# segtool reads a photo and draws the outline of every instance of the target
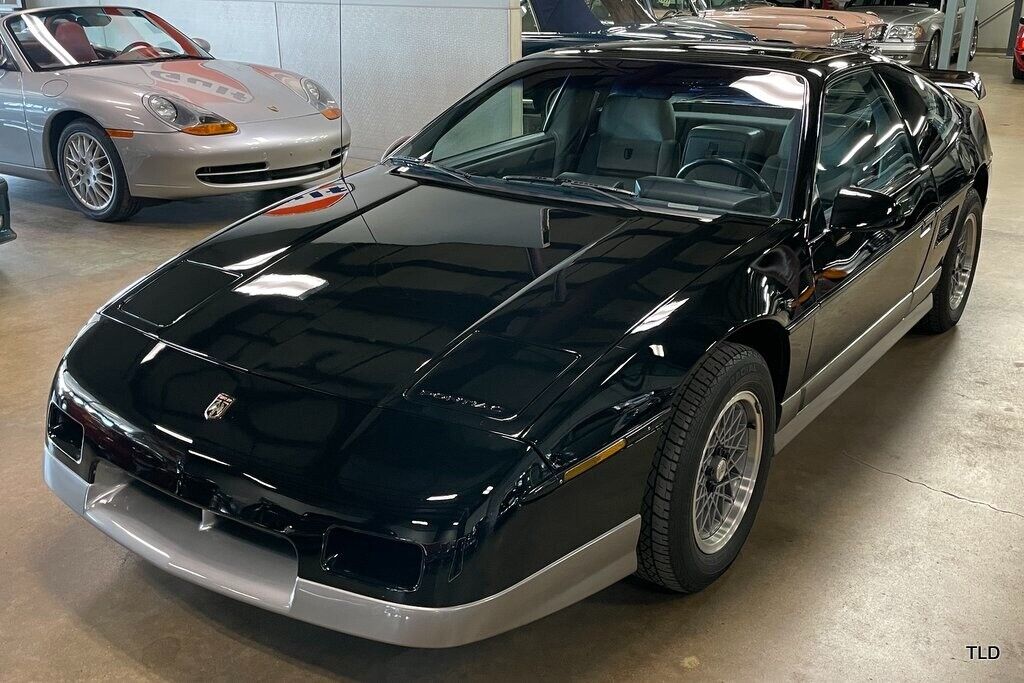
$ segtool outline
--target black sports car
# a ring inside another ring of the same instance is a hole
[[[699,591],[728,569],[751,528],[774,454],[910,328],[936,334],[954,326],[965,309],[976,267],[991,152],[981,112],[903,67],[856,52],[668,42],[624,43],[532,56],[503,69],[373,168],[275,205],[211,237],[113,298],[80,332],[57,369],[49,406],[44,476],[58,496],[106,534],[169,572],[243,601],[341,631],[412,646],[452,646],[490,636],[546,615],[633,573],[675,591]]]
[[[8,191],[7,181],[0,177],[0,244],[13,240],[16,236],[11,224],[11,214]]]

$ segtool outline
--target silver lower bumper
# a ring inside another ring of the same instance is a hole
[[[378,641],[412,647],[450,647],[478,641],[533,621],[581,600],[636,571],[635,549],[641,526],[637,515],[504,591],[472,603],[442,608],[417,607],[388,602],[298,578],[297,561],[285,542],[277,549],[255,544],[219,528],[215,516],[205,511],[200,525],[194,516],[150,493],[147,487],[108,465],[98,468],[95,484],[89,484],[58,459],[48,443],[44,457],[44,479],[51,490],[73,510],[122,545],[173,575],[230,597],[327,628]]]

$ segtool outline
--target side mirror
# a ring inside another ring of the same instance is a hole
[[[834,231],[873,231],[893,226],[897,219],[898,207],[894,199],[888,195],[875,191],[853,187],[841,189],[833,202],[829,226]]]
[[[7,51],[6,48],[0,45],[0,72],[13,71],[17,70],[17,68]]]
[[[410,135],[405,135],[392,142],[382,155],[379,161],[383,162],[395,152],[399,148],[407,142],[412,136]]]
[[[206,52],[210,52],[211,48],[211,44],[206,39],[200,38],[193,38],[192,41],[198,46]]]

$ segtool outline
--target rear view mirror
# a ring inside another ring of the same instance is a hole
[[[203,50],[210,53],[211,48],[211,44],[206,39],[200,38],[192,38],[193,42]]]
[[[898,208],[894,199],[888,195],[875,191],[853,187],[841,189],[833,202],[829,228],[838,231],[873,231],[893,226],[897,220]]]
[[[405,135],[392,142],[382,155],[379,161],[383,162],[412,137],[411,135]]]

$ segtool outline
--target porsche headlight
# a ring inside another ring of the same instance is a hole
[[[237,126],[223,117],[191,104],[187,104],[179,100],[156,94],[150,94],[143,98],[144,105],[157,118],[185,133],[198,136],[207,136],[231,134],[237,132]]]
[[[890,42],[916,42],[922,40],[924,36],[924,28],[919,25],[894,25],[888,30],[885,41]]]
[[[331,120],[335,120],[341,117],[342,112],[336,100],[323,86],[309,78],[303,78],[301,81],[301,88],[308,101],[322,114],[327,118]]]

